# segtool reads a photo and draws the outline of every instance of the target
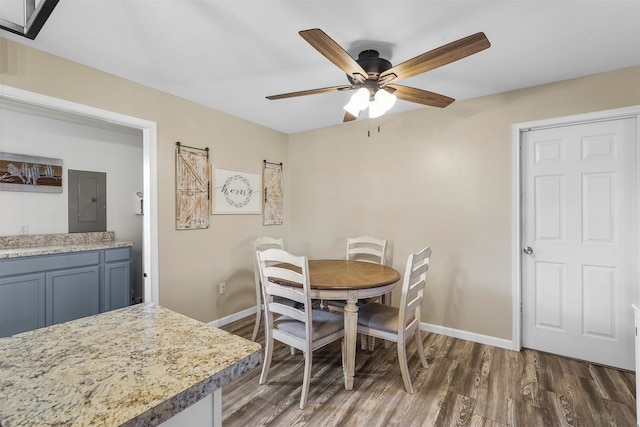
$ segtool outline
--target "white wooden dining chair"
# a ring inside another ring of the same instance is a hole
[[[408,369],[406,351],[407,337],[414,333],[417,348],[422,365],[427,368],[428,364],[424,354],[420,328],[420,316],[424,290],[431,256],[431,248],[427,247],[416,253],[409,255],[403,280],[400,307],[392,307],[388,305],[375,302],[369,303],[360,308],[358,314],[358,324],[357,329],[359,333],[379,338],[397,343],[397,352],[401,373],[406,391],[413,395],[413,388]]]
[[[359,236],[361,237],[347,238],[346,260],[355,260],[374,263],[376,264],[385,265],[387,253],[386,255],[387,240],[369,236]],[[391,304],[391,294],[390,292],[379,298],[386,304]]]
[[[256,340],[264,307],[262,300],[262,289],[257,252],[267,249],[273,248],[284,249],[283,238],[275,238],[263,236],[256,239],[250,243],[254,270],[254,274],[256,297],[256,318],[254,327],[251,338],[252,342]]]
[[[307,402],[312,366],[312,354],[315,350],[344,337],[344,320],[342,315],[325,310],[313,308],[310,296],[310,286],[308,261],[305,256],[297,256],[280,249],[268,249],[257,253],[262,281],[263,296],[265,309],[265,355],[259,383],[265,384],[269,372],[275,340],[302,351],[305,359],[303,383],[299,407],[303,409]],[[298,272],[282,266],[283,262],[301,270]],[[282,303],[288,300],[295,304]],[[343,355],[343,367],[344,365],[344,350]]]
[[[347,237],[346,256],[346,260],[354,260],[378,264],[385,265],[387,240],[369,236],[361,236],[357,237]],[[390,304],[391,300],[391,294],[390,292],[385,295],[368,300],[358,300],[358,307],[370,302],[381,300],[383,303]],[[361,347],[363,350],[368,347],[370,351],[373,351],[375,346],[375,339],[371,337],[368,341],[364,335],[361,339]],[[343,310],[347,302],[341,301],[326,301],[326,305],[335,309]]]

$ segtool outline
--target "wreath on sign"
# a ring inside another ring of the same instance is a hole
[[[249,204],[251,200],[251,196],[256,192],[251,188],[250,182],[244,177],[240,175],[233,175],[228,178],[222,188],[222,191],[228,204],[236,208],[241,208]],[[242,183],[245,188],[232,188],[233,183]],[[232,196],[236,196],[235,200]]]

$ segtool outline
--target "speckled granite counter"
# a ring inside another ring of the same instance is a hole
[[[8,258],[65,253],[133,246],[132,242],[116,241],[114,237],[114,232],[94,232],[90,233],[49,234],[37,235],[28,235],[8,236],[0,237],[0,259]]]
[[[150,303],[145,303],[0,339],[0,426],[5,427],[28,426],[154,426],[178,413],[260,363],[260,345]]]

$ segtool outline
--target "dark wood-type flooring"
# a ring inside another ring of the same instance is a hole
[[[378,340],[374,352],[357,349],[354,390],[344,390],[339,341],[314,352],[312,376],[308,402],[304,411],[298,408],[305,360],[300,352],[292,356],[288,347],[276,342],[268,382],[264,385],[258,385],[261,365],[223,388],[223,426],[364,426],[368,427],[381,426],[584,426],[588,427],[611,426],[627,427],[636,426],[635,407],[635,374],[532,350],[517,352],[422,331],[423,343],[429,365],[426,369],[421,366],[413,338],[408,348],[409,366],[415,391],[412,396],[405,392],[399,369],[395,344],[387,349]],[[249,339],[255,318],[251,316],[222,328]],[[259,334],[258,342],[263,343],[263,334]]]

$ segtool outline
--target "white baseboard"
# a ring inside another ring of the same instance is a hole
[[[502,339],[485,335],[437,325],[421,322],[420,329],[424,331],[431,332],[443,335],[466,340],[479,343],[493,346],[510,350],[514,350],[512,340]]]
[[[241,311],[207,323],[208,326],[221,327],[238,320],[243,319],[243,318],[256,313],[256,306],[253,306]]]
[[[420,328],[421,330],[470,341],[493,346],[510,350],[520,350],[513,348],[513,344],[511,340],[503,339],[485,335],[427,323],[422,322]],[[207,323],[208,326],[221,327],[256,313],[256,305],[246,309],[213,321]]]

